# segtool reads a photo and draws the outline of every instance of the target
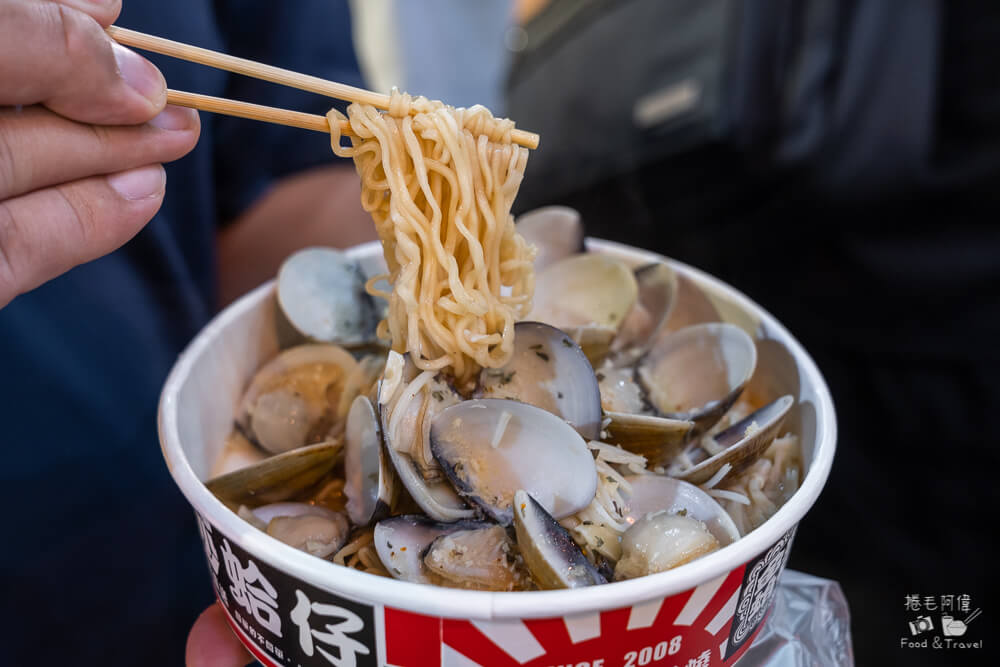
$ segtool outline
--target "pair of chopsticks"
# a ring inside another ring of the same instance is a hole
[[[292,71],[111,25],[106,31],[109,36],[120,44],[216,68],[347,101],[371,105],[381,109],[389,109],[390,96]],[[329,133],[327,117],[176,90],[168,90],[167,103],[217,113]],[[538,147],[539,138],[537,134],[514,128],[511,135],[513,143],[533,149]],[[341,127],[342,132],[349,132],[348,124],[344,122]]]

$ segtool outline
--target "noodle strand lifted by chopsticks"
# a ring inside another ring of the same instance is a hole
[[[501,367],[513,352],[513,324],[530,310],[533,287],[533,249],[516,233],[510,211],[524,173],[528,151],[511,143],[512,121],[495,118],[482,106],[460,109],[393,91],[390,108],[385,114],[371,106],[352,104],[348,109],[352,147],[341,147],[339,121],[344,117],[333,109],[328,115],[335,154],[353,158],[362,182],[362,205],[374,218],[392,283],[387,320],[380,323],[379,335],[391,338],[393,350],[410,353],[415,365],[424,370],[449,370],[460,383],[470,380],[481,367]]]

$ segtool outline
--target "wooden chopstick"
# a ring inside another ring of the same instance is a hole
[[[310,130],[329,133],[330,129],[327,118],[323,116],[237,101],[233,100],[171,89],[167,91],[167,103],[215,113],[290,126]],[[341,131],[346,134],[350,129],[349,123],[343,120],[340,124]]]
[[[371,105],[381,109],[388,109],[391,97],[383,94],[260,63],[253,61],[111,25],[106,30],[111,38],[123,45],[157,53],[311,92],[348,101]],[[514,128],[511,135],[513,142],[531,149],[537,148],[539,141],[537,134]],[[231,102],[227,109],[246,108],[242,102]],[[264,116],[241,116],[271,122],[280,122]],[[191,96],[192,103],[205,96],[184,93]],[[205,107],[205,111],[228,112]],[[290,114],[299,113],[274,109]],[[305,129],[319,129],[311,126]],[[267,106],[260,109],[272,109]]]

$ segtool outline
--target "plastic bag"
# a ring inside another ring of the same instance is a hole
[[[850,629],[850,614],[846,599],[837,582],[786,569],[781,577],[773,609],[765,625],[751,647],[738,664],[743,667],[853,667],[854,660]]]

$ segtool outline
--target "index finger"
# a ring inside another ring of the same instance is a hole
[[[158,69],[145,59],[112,41],[95,18],[67,4],[34,0],[6,0],[0,3],[0,105],[19,105],[42,104],[59,114],[77,121],[94,124],[136,124],[146,122],[162,110],[166,102],[166,84]],[[106,20],[112,13],[106,11],[98,15]],[[81,4],[84,0],[73,0],[73,4]]]
[[[103,27],[109,27],[118,17],[121,10],[121,0],[34,0],[37,2],[52,2],[76,9],[90,16]]]

